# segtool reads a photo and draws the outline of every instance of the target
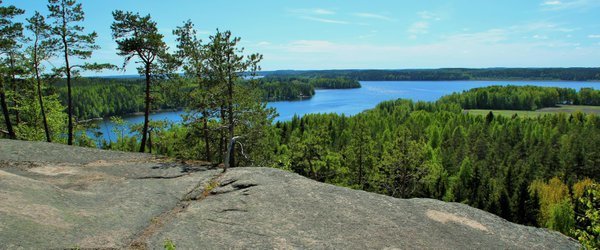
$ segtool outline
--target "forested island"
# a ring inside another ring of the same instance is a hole
[[[474,89],[446,96],[435,102],[414,102],[410,100],[391,100],[351,117],[335,114],[314,114],[274,123],[276,110],[267,107],[266,101],[309,99],[317,89],[359,88],[361,80],[463,80],[492,79],[567,80],[590,81],[599,79],[599,68],[549,69],[497,69],[373,70],[278,72],[259,78],[262,54],[246,54],[240,44],[241,40],[229,31],[217,31],[206,41],[201,41],[193,23],[187,20],[171,32],[177,46],[170,50],[151,16],[128,11],[114,10],[111,30],[122,65],[138,62],[142,78],[132,79],[78,78],[81,71],[97,71],[118,67],[111,64],[91,63],[90,59],[96,49],[96,32],[86,33],[82,23],[84,15],[82,5],[74,0],[48,0],[49,14],[31,13],[23,24],[14,18],[26,13],[15,6],[0,5],[0,57],[4,63],[0,64],[1,136],[9,139],[53,142],[79,146],[155,154],[181,160],[199,161],[225,169],[241,166],[271,167],[291,171],[318,181],[400,198],[422,197],[462,203],[488,211],[515,223],[549,228],[578,239],[585,247],[599,247],[600,167],[600,116],[578,112],[570,114],[552,113],[533,118],[497,116],[492,110],[484,116],[468,114],[465,109],[532,110],[559,105],[600,105],[600,90],[537,87],[495,86]],[[86,133],[88,127],[77,121],[100,117],[115,116],[143,111],[144,123],[127,126],[122,123],[114,131],[119,137],[113,142],[97,142]],[[181,124],[149,120],[151,111],[181,107],[187,111]],[[59,65],[42,63],[50,60],[61,61]],[[83,63],[72,66],[74,57]]]

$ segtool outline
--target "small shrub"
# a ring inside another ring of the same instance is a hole
[[[165,239],[164,242],[164,249],[167,250],[175,250],[176,248],[176,246],[173,241],[169,239]]]
[[[209,183],[205,185],[202,195],[204,196],[202,197],[207,197],[213,189],[219,186],[219,183],[215,180],[214,180]]]

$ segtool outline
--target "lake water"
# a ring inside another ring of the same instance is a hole
[[[553,87],[565,87],[579,89],[583,87],[591,87],[595,89],[600,89],[600,82],[558,82],[536,81],[519,82],[501,81],[389,81],[383,82],[361,81],[362,88],[356,89],[332,90],[316,90],[316,94],[310,100],[274,102],[268,103],[268,107],[274,107],[280,115],[275,120],[280,121],[290,120],[296,114],[300,116],[311,113],[334,113],[350,115],[354,115],[360,112],[375,107],[379,102],[401,98],[419,101],[434,101],[445,95],[477,87],[496,85],[529,85]],[[184,111],[176,111],[151,114],[150,120],[168,120],[176,123],[181,122]],[[117,139],[112,133],[113,123],[107,119],[98,123],[103,138],[108,141]],[[128,124],[143,123],[144,115],[123,117]]]

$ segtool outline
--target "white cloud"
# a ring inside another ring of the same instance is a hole
[[[600,34],[590,34],[592,35],[588,35],[588,39],[589,38],[595,39],[600,38]]]
[[[382,20],[387,21],[394,21],[396,20],[392,18],[387,16],[378,14],[370,13],[356,13],[353,15],[358,17],[365,18],[366,18]]]
[[[424,21],[419,21],[414,23],[406,30],[413,35],[422,34],[427,34],[429,31],[429,23]]]
[[[330,19],[317,17],[311,16],[301,16],[302,20],[303,19],[320,22],[324,23],[339,24],[348,24],[348,22],[340,20]]]

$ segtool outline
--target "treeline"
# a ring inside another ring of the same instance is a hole
[[[600,90],[595,90],[591,88],[581,88],[579,92],[574,89],[568,88],[528,86],[490,86],[488,87],[476,88],[442,97],[437,103],[454,103],[458,104],[464,109],[490,109],[513,110],[535,110],[547,107],[554,107],[558,104],[589,105],[596,106],[600,105]]]
[[[293,75],[305,77],[323,77],[330,78],[343,77],[363,81],[419,81],[460,80],[552,80],[575,81],[600,81],[600,68],[498,68],[478,69],[456,68],[445,68],[443,69],[417,69],[395,70],[330,70],[308,71],[280,71],[264,72],[263,74],[270,76],[286,76]]]

